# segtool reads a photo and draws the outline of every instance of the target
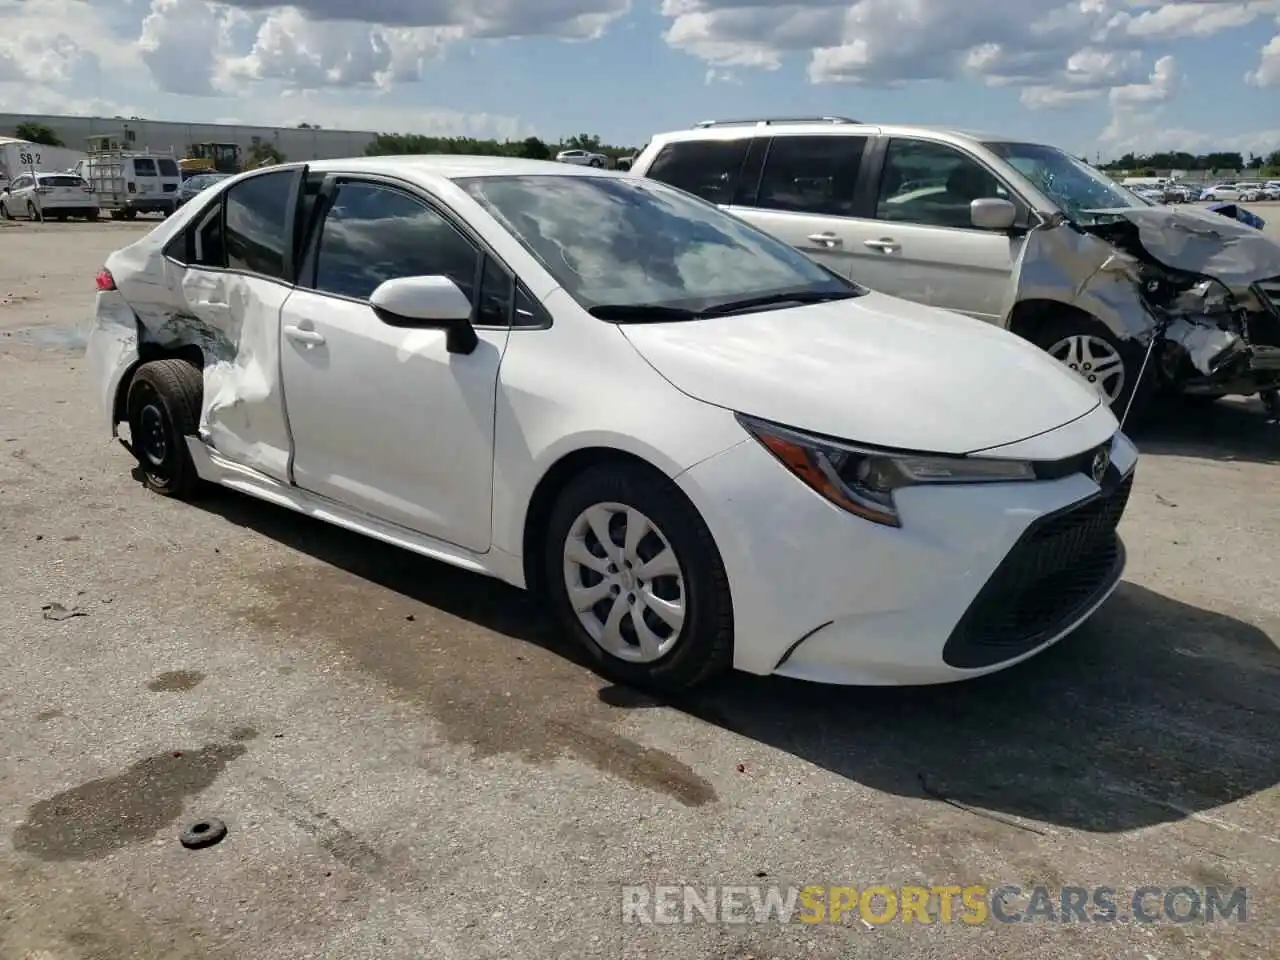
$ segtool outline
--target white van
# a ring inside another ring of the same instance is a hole
[[[172,153],[140,152],[110,149],[90,152],[76,167],[76,172],[88,182],[98,197],[101,206],[111,218],[132,220],[140,213],[161,213],[168,217],[177,207],[178,190],[181,184],[181,175],[177,160]]]

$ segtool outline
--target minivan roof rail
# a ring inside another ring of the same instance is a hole
[[[785,123],[813,123],[856,124],[862,122],[854,119],[840,116],[804,116],[802,117],[780,117],[750,118],[723,120],[707,120],[698,122],[694,125],[694,129],[725,125],[761,124],[765,125]]]

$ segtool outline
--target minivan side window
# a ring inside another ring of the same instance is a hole
[[[156,175],[156,168],[154,160],[147,158],[135,158],[133,162],[134,170],[136,176],[144,176],[148,177]]]
[[[422,201],[389,187],[370,183],[352,182],[340,184],[321,226],[316,263],[315,290],[364,301],[386,280],[410,276],[441,275],[449,277],[473,303],[479,251],[448,221]]]
[[[1013,199],[993,173],[959,150],[944,144],[906,139],[894,139],[889,142],[877,197],[876,218],[880,220],[955,228],[972,228],[970,205],[973,200],[989,198]]]
[[[296,170],[283,170],[251,177],[238,183],[225,194],[225,217],[224,238],[228,269],[247,271],[275,279],[287,279],[286,264],[292,252],[292,230],[288,217]]]
[[[801,213],[851,217],[854,212],[854,192],[867,137],[841,136],[787,136],[773,138],[766,156],[755,206],[759,208]]]
[[[680,141],[668,144],[661,150],[645,175],[717,204],[733,204],[738,180],[751,138],[743,137],[729,140]]]

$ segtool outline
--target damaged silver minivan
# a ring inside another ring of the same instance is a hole
[[[656,178],[701,196],[787,241],[837,272],[875,290],[998,323],[1044,348],[1096,386],[1118,417],[1138,418],[1161,391],[1206,397],[1259,393],[1274,408],[1280,379],[1280,245],[1252,227],[1201,208],[1150,205],[1087,164],[1054,147],[997,137],[917,127],[869,125],[837,116],[824,118],[714,122],[653,137],[633,166],[633,174]]]

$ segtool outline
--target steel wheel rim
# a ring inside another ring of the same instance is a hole
[[[167,415],[156,392],[147,385],[140,385],[142,402],[137,415],[137,436],[132,437],[133,445],[153,475],[164,478],[169,460],[170,447]]]
[[[606,501],[584,509],[571,526],[563,547],[563,574],[569,602],[583,629],[603,651],[621,660],[634,663],[651,663],[667,655],[679,641],[687,612],[687,591],[683,569],[675,550],[658,525],[637,508]]]
[[[1088,334],[1067,336],[1051,346],[1047,352],[1093,386],[1108,403],[1114,403],[1122,394],[1126,382],[1125,363],[1116,348],[1100,337]]]

